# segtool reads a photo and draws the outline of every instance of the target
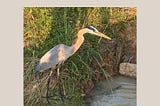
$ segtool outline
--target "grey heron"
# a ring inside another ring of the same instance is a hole
[[[48,86],[47,89],[50,87],[49,86],[50,78],[52,74],[53,70],[53,69],[57,68],[57,78],[59,78],[59,72],[60,64],[61,64],[68,58],[74,54],[80,47],[84,41],[84,39],[83,35],[86,33],[88,33],[111,40],[111,38],[109,36],[105,35],[97,30],[95,27],[91,26],[84,28],[78,31],[77,37],[78,37],[76,41],[73,45],[69,46],[67,46],[63,44],[59,44],[54,47],[44,54],[41,58],[39,62],[35,68],[34,72],[36,75],[40,72],[43,72],[48,69],[51,68],[51,71],[48,78],[48,84],[47,82]],[[48,96],[48,90],[47,90],[46,97]]]

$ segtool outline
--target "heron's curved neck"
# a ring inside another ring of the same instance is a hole
[[[74,54],[80,47],[84,41],[83,33],[84,35],[86,32],[86,30],[84,29],[82,29],[78,32],[77,37],[78,37],[75,43],[75,44],[72,45],[73,51]]]

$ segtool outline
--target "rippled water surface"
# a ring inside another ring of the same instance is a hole
[[[116,76],[110,81],[106,81],[99,83],[101,84],[96,85],[94,89],[88,94],[90,96],[86,97],[86,101],[91,105],[89,106],[136,106],[136,79],[123,76]],[[112,87],[112,91],[111,89]]]

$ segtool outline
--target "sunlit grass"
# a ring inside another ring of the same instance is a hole
[[[77,33],[81,28],[92,25],[96,27],[100,31],[108,35],[115,40],[119,41],[122,45],[127,46],[126,41],[122,39],[119,35],[119,31],[124,30],[128,21],[131,20],[135,20],[136,15],[135,13],[131,14],[126,13],[127,9],[119,8],[83,8],[85,7],[78,8],[74,7],[66,8],[29,8],[25,7],[24,10],[24,105],[28,106],[37,105],[37,106],[42,105],[46,106],[47,104],[46,100],[40,97],[45,94],[46,86],[45,87],[46,81],[46,77],[50,71],[45,71],[45,73],[41,73],[39,77],[41,83],[38,86],[37,80],[34,78],[33,71],[35,63],[39,60],[41,56],[56,45],[62,43],[67,45],[71,45],[73,43]],[[99,81],[96,72],[102,73],[103,77],[108,78],[108,70],[103,68],[102,65],[104,62],[104,58],[101,51],[105,50],[107,51],[111,51],[111,48],[107,47],[110,45],[102,44],[106,46],[100,46],[102,42],[108,42],[103,40],[98,43],[100,37],[93,36],[89,34],[85,34],[85,41],[81,48],[62,65],[60,69],[60,76],[61,82],[64,88],[66,95],[65,103],[60,100],[59,88],[55,84],[55,77],[52,78],[51,88],[50,92],[55,95],[56,100],[52,100],[51,103],[54,105],[67,105],[65,106],[71,105],[75,106],[76,105],[85,105],[82,94],[85,93],[85,89],[81,89],[86,85],[89,80]],[[96,70],[93,67],[94,64],[96,64],[97,68]],[[56,69],[54,73],[56,75]],[[112,66],[113,64],[109,64]]]

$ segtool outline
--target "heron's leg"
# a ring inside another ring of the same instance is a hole
[[[59,74],[60,64],[58,64],[57,71],[57,76],[58,82],[59,90],[61,97],[62,101],[64,101],[64,97],[63,99],[64,95],[63,93],[62,95],[63,86],[61,84],[61,79],[59,77],[60,72]]]
[[[50,81],[53,71],[53,69],[51,69],[50,75],[49,73],[47,80],[46,87],[47,88],[45,98],[46,98],[48,103],[50,104],[49,99],[49,98],[53,96],[49,96],[49,89]]]

